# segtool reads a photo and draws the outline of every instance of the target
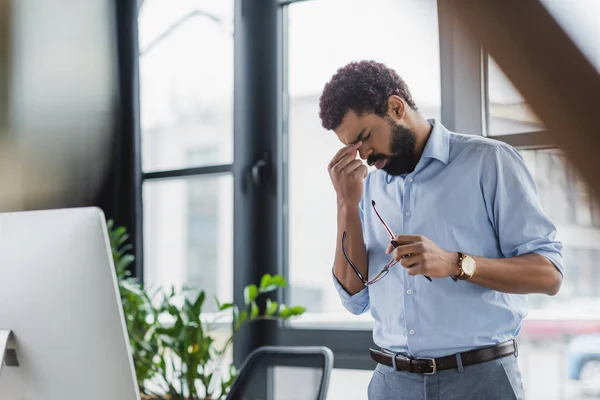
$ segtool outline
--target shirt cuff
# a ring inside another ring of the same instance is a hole
[[[355,314],[359,314],[363,312],[368,308],[369,304],[369,295],[367,286],[359,292],[353,295],[349,294],[339,281],[335,275],[332,269],[332,276],[334,285],[340,297],[345,308],[351,312]]]
[[[553,263],[554,265],[564,278],[564,264],[563,259],[561,255],[556,253],[557,252],[545,251],[541,250],[539,251],[534,251],[534,253],[538,254],[543,256]]]

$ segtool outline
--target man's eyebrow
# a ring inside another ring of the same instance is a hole
[[[362,129],[362,130],[358,135],[356,140],[350,143],[351,144],[355,144],[362,140],[364,137],[367,129],[366,127]]]

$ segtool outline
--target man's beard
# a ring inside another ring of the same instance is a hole
[[[382,154],[374,154],[369,157],[367,161],[371,165],[379,160],[385,159],[388,163],[381,169],[393,176],[397,176],[412,172],[416,166],[415,159],[415,149],[416,139],[412,130],[402,125],[398,125],[391,120],[388,120],[392,129],[391,134],[391,139],[390,150],[391,156],[387,156]]]

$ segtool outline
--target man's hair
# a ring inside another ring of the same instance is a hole
[[[366,113],[374,113],[382,117],[386,116],[388,109],[387,99],[392,95],[396,95],[403,99],[412,109],[418,110],[406,84],[395,71],[378,62],[364,61],[352,62],[339,69],[326,85],[320,98],[320,110],[319,114],[323,127],[328,130],[334,129],[340,125],[342,120],[348,111],[352,110],[360,116]]]

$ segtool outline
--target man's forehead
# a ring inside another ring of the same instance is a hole
[[[347,145],[350,144],[355,143],[360,134],[366,129],[366,125],[365,121],[360,119],[353,111],[349,111],[344,117],[339,127],[335,131],[336,134],[341,142]]]

